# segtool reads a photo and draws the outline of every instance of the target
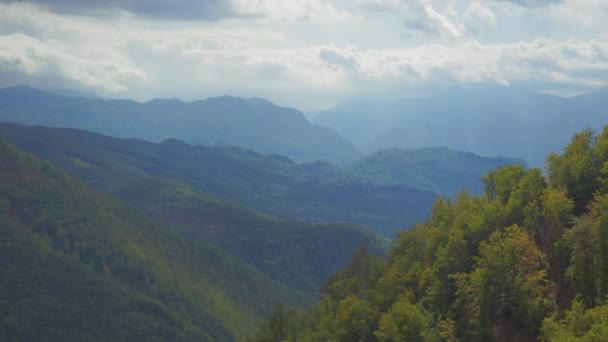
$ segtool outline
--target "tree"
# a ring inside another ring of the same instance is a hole
[[[574,214],[579,215],[585,212],[587,205],[592,198],[594,192],[599,189],[600,184],[598,178],[603,164],[598,157],[598,152],[597,148],[598,140],[593,130],[589,129],[575,135],[568,146],[564,149],[564,153],[560,156],[554,153],[550,154],[547,159],[547,166],[550,182],[554,187],[567,189],[568,195],[574,200]],[[600,153],[603,157],[604,152]]]
[[[403,297],[394,303],[390,310],[380,318],[379,327],[375,334],[376,338],[380,341],[393,342],[403,341],[424,342],[439,340],[437,333],[434,329],[432,316],[419,306],[410,302],[407,298]]]
[[[373,338],[373,333],[376,329],[379,313],[369,302],[361,299],[354,295],[350,295],[341,301],[335,319],[334,333],[337,341],[351,342],[360,342],[371,341]]]
[[[547,279],[543,255],[523,229],[515,225],[508,228],[503,232],[494,232],[489,239],[481,244],[479,257],[472,272],[455,276],[457,282],[460,310],[464,310],[470,313],[469,332],[473,337],[482,339],[492,336],[496,338],[506,337],[513,333],[513,326],[523,325],[532,333],[539,328],[542,320],[552,310],[553,300],[551,293],[551,285]]]

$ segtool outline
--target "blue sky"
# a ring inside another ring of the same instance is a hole
[[[101,1],[57,0],[16,1],[0,0],[0,86],[23,84],[50,89],[96,93],[102,96],[145,100],[155,97],[177,97],[190,100],[227,94],[248,97],[262,97],[307,111],[327,108],[350,96],[370,96],[391,98],[426,95],[460,83],[492,83],[526,87],[538,91],[568,96],[608,86],[608,0],[315,0],[187,0],[165,1],[109,0]]]

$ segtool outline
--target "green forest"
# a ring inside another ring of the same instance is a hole
[[[241,260],[210,244],[180,238],[168,227],[152,221],[123,202],[94,192],[50,163],[23,153],[10,144],[0,140],[0,275],[0,341],[79,341],[88,340],[111,341],[232,341],[253,331],[261,318],[273,309],[277,302],[285,302],[296,306],[309,305],[309,298],[266,276]]]
[[[554,153],[547,156],[546,171],[509,165],[489,172],[484,178],[484,193],[478,197],[462,191],[455,200],[441,198],[436,201],[428,220],[398,234],[398,238],[385,257],[375,256],[363,247],[352,259],[349,266],[332,276],[321,288],[322,300],[311,310],[290,309],[288,305],[279,305],[261,324],[251,341],[534,341],[607,341],[608,335],[608,126],[599,134],[589,129],[576,134],[560,154]]]
[[[562,152],[548,155],[545,170],[518,165],[503,166],[488,172],[483,178],[483,192],[464,192],[437,198],[427,220],[399,233],[392,242],[352,223],[314,223],[276,217],[206,194],[193,179],[221,182],[219,178],[186,173],[188,160],[198,160],[198,170],[213,169],[212,159],[177,157],[159,164],[165,155],[139,141],[118,141],[83,132],[38,128],[13,138],[25,149],[64,168],[22,152],[9,143],[0,140],[0,257],[3,261],[0,276],[0,341],[106,340],[313,341],[603,341],[608,340],[608,126],[599,134],[589,129],[576,134]],[[285,166],[283,172],[299,172],[299,166],[268,156],[250,155],[254,159]],[[172,142],[171,152],[193,150],[192,156],[206,150]],[[113,166],[122,157],[122,172]],[[154,165],[166,165],[156,172]]]

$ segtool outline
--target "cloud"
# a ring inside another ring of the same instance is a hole
[[[367,10],[373,11],[384,12],[389,12],[398,11],[401,9],[401,5],[402,1],[400,0],[357,0],[358,6]]]
[[[474,2],[470,4],[467,10],[466,15],[480,18],[496,26],[497,22],[496,19],[496,15],[489,9],[478,2]]]
[[[174,0],[170,1],[158,0],[137,1],[135,0],[93,0],[89,1],[73,0],[0,0],[0,3],[25,3],[34,4],[57,13],[86,15],[109,14],[115,14],[121,12],[125,12],[144,17],[158,19],[215,20],[228,17],[234,17],[236,13],[231,2],[226,0]]]
[[[353,68],[357,68],[358,64],[355,58],[350,51],[339,51],[334,47],[324,48],[326,47],[320,49],[319,54],[319,58],[325,62],[331,65],[335,65],[346,69]]]
[[[287,1],[283,0],[230,0],[237,15],[245,17],[261,17],[278,20],[295,21],[319,21],[330,22],[351,20],[352,16],[349,12],[335,6],[331,0],[291,0]]]
[[[317,0],[292,0],[288,1],[278,0],[160,0],[93,0],[89,1],[75,0],[0,0],[0,4],[32,4],[59,14],[71,14],[92,16],[128,14],[150,19],[210,21],[232,18],[264,18],[295,21],[322,20],[342,20],[351,18],[349,13],[334,6],[331,1]]]
[[[430,36],[440,36],[450,38],[461,38],[465,36],[469,30],[459,21],[458,14],[451,10],[445,11],[438,11],[431,0],[358,0],[358,6],[366,10],[377,12],[397,13],[401,16],[404,26],[412,33]]]
[[[424,2],[418,2],[418,12],[434,34],[449,37],[464,35],[443,45],[426,41],[419,45],[403,46],[364,46],[328,41],[296,40],[288,32],[259,24],[243,26],[240,21],[205,23],[162,23],[126,18],[110,22],[90,17],[68,16],[46,12],[32,5],[0,5],[0,86],[22,83],[40,87],[57,86],[94,92],[106,97],[126,97],[144,100],[154,97],[181,97],[187,100],[227,94],[248,97],[255,96],[267,98],[277,103],[312,110],[328,107],[346,96],[370,93],[398,96],[435,90],[459,83],[484,82],[507,84],[524,84],[534,89],[582,91],[608,86],[608,42],[605,38],[567,39],[524,39],[518,42],[500,43],[484,43],[467,36],[456,15],[447,8],[427,10]],[[458,9],[463,13],[471,8],[468,4]],[[298,22],[296,28],[307,27]]]
[[[584,27],[598,27],[605,33],[608,29],[606,25],[608,21],[608,3],[604,0],[563,0],[560,4],[549,7],[545,14],[565,23],[571,23]]]
[[[433,24],[437,29],[438,31],[448,35],[449,36],[455,38],[459,38],[463,37],[466,33],[466,29],[464,25],[455,21],[447,15],[439,12],[432,6],[430,2],[424,2],[424,11],[429,22]]]
[[[561,3],[565,0],[495,0],[493,1],[504,2],[509,2],[519,6],[526,7],[540,7],[552,5]]]
[[[92,46],[82,48],[78,53],[74,53],[73,47],[66,43],[54,40],[44,41],[19,33],[4,36],[0,36],[0,75],[4,74],[3,81],[12,80],[16,83],[35,83],[52,84],[56,82],[65,82],[70,84],[108,92],[124,92],[128,90],[128,85],[134,81],[141,81],[147,78],[146,72],[136,66],[129,60],[116,51],[110,51]]]

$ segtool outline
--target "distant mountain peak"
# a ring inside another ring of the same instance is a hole
[[[27,85],[17,84],[19,85],[15,85],[6,87],[0,89],[0,92],[5,93],[15,93],[28,94],[26,93],[32,94],[36,94],[40,95],[48,93],[44,91]]]
[[[327,160],[344,165],[357,159],[361,156],[351,143],[331,129],[314,126],[296,109],[278,106],[267,100],[259,98],[242,98],[228,95],[190,102],[185,102],[177,98],[153,99],[143,103],[131,100],[97,99],[59,95],[25,86],[14,86],[0,90],[0,122],[7,122],[56,127],[78,128],[122,138],[139,138],[158,142],[171,138],[176,138],[195,145],[220,146],[234,145],[253,150],[261,154],[275,153],[287,156],[297,162],[302,162],[320,159]]]

